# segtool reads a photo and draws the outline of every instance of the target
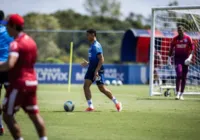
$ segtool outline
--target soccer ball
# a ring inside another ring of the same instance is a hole
[[[110,85],[110,81],[109,80],[105,80],[105,84],[106,86]]]
[[[117,85],[117,81],[116,80],[112,80],[112,85],[116,86]]]
[[[165,98],[166,97],[169,97],[171,94],[169,89],[167,89],[164,93]]]
[[[118,86],[121,86],[123,84],[121,80],[118,80],[117,83]]]
[[[67,112],[72,112],[74,110],[75,106],[72,101],[66,101],[64,104],[64,110]]]

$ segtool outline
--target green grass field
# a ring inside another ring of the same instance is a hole
[[[120,87],[108,86],[113,92],[117,99],[123,103],[123,112],[116,112],[114,104],[97,90],[96,86],[92,86],[93,97],[93,101],[96,111],[94,112],[84,112],[87,106],[83,93],[81,85],[73,85],[71,94],[67,92],[67,85],[40,85],[38,93],[41,115],[44,117],[47,129],[49,140],[198,140],[200,137],[200,96],[185,96],[185,101],[178,101],[174,100],[174,97],[165,97],[161,96],[153,97],[148,97],[148,86],[138,86],[134,85],[128,86],[118,86]],[[17,113],[16,117],[21,127],[23,136],[25,140],[38,140],[36,132],[32,124],[23,111]],[[72,100],[75,104],[75,110],[71,113],[64,112],[63,105],[66,100]],[[7,128],[4,136],[0,137],[0,140],[12,140]]]

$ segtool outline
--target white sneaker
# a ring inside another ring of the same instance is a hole
[[[184,100],[183,96],[184,95],[180,96],[179,100],[180,98],[180,100]]]
[[[180,98],[180,96],[178,94],[175,99],[175,100],[179,100]]]

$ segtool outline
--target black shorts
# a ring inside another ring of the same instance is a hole
[[[9,84],[8,79],[8,72],[0,72],[0,90],[4,84],[4,88],[7,88]]]
[[[105,80],[104,75],[104,70],[102,70],[98,72],[99,76],[100,77],[96,80],[95,80],[97,85],[105,84],[104,83]],[[93,82],[94,82],[94,78],[93,80],[94,76],[94,72],[96,71],[89,69],[88,69],[85,75],[85,78],[83,79],[87,79],[92,81]]]

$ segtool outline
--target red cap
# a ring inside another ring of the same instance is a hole
[[[17,14],[11,14],[8,18],[8,22],[7,20],[8,24],[12,24],[17,25],[23,27],[24,25],[24,21],[23,17]]]

